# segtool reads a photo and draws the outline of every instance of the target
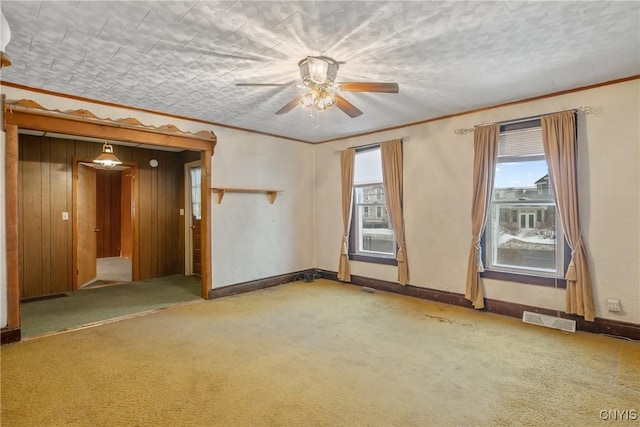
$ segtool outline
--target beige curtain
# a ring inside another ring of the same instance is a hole
[[[484,308],[484,295],[480,280],[479,273],[484,271],[481,249],[481,239],[485,226],[493,188],[495,167],[497,159],[499,131],[499,124],[476,127],[474,134],[474,158],[473,181],[472,216],[472,238],[468,262],[465,298],[471,301],[476,310]]]
[[[404,222],[402,201],[403,199],[403,168],[402,145],[400,140],[393,140],[381,144],[381,153],[384,189],[387,209],[392,225],[398,247],[398,251],[396,257],[398,264],[398,283],[405,286],[409,280],[409,275],[404,228]]]
[[[588,267],[586,250],[583,243],[579,220],[576,161],[576,131],[575,114],[572,110],[541,117],[542,132],[545,155],[549,168],[549,175],[566,239],[572,250],[570,263],[565,276],[567,281],[566,298],[566,313],[582,315],[588,321],[594,321],[594,306],[591,281]]]
[[[340,253],[338,273],[337,278],[341,281],[350,282],[350,268],[348,251],[349,245],[349,233],[352,211],[353,189],[355,154],[355,148],[350,148],[340,152],[341,168],[342,207],[343,229],[343,233]]]

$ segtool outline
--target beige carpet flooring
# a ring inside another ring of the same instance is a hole
[[[321,280],[311,283],[297,282],[246,294],[167,309],[157,313],[91,328],[40,338],[1,347],[2,426],[502,426],[548,426],[638,425],[631,422],[601,421],[600,410],[640,410],[640,343],[580,332],[572,334],[522,323],[517,319],[381,292],[367,293],[354,286]]]

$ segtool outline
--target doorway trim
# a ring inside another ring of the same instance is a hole
[[[73,249],[72,260],[72,289],[75,290],[79,289],[78,276],[78,185],[78,168],[80,163],[92,163],[92,159],[73,157],[72,176],[72,245]],[[133,207],[132,211],[133,235],[132,262],[132,281],[136,281],[140,279],[139,272],[139,215],[138,211],[139,201],[138,197],[139,193],[138,183],[139,169],[138,164],[134,162],[122,162],[122,166],[125,166],[131,169],[133,177],[133,187],[131,197]]]
[[[211,244],[211,162],[217,140],[213,131],[204,131],[194,134],[180,131],[175,125],[168,125],[158,128],[144,125],[134,119],[111,120],[99,118],[87,110],[79,110],[68,112],[48,110],[31,100],[23,100],[7,103],[4,94],[2,98],[3,118],[3,127],[5,131],[5,188],[7,281],[7,329],[20,329],[19,253],[18,176],[18,140],[19,128],[47,132],[55,132],[70,135],[143,144],[179,148],[200,152],[203,170],[202,203],[202,259],[201,294],[202,299],[208,299],[208,292],[212,287]]]

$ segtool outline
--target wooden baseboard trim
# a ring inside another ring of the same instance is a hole
[[[239,283],[218,288],[210,289],[208,293],[208,299],[214,299],[258,290],[292,282],[299,278],[302,279],[305,274],[311,274],[316,273],[316,269],[309,269],[296,272],[288,273],[276,276]]]
[[[596,318],[594,322],[587,322],[581,316],[567,314],[563,312],[537,307],[504,301],[486,298],[484,311],[522,319],[522,311],[527,311],[559,317],[576,321],[576,330],[636,340],[640,340],[640,325],[608,319]],[[351,282],[345,284],[364,286],[375,289],[404,295],[473,309],[472,305],[462,294],[408,285],[403,286],[393,282],[352,275]],[[337,281],[337,272],[317,269],[318,273],[324,278]]]
[[[0,344],[3,345],[18,342],[21,340],[21,328],[11,328],[13,329],[6,328],[2,328],[0,332]]]

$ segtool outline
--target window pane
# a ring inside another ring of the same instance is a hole
[[[554,205],[546,204],[535,205],[517,204],[508,205],[494,205],[494,211],[492,216],[495,220],[492,225],[494,232],[493,242],[494,246],[492,264],[499,267],[519,268],[556,271],[556,209]],[[542,221],[534,221],[538,214]]]
[[[395,255],[395,243],[393,231],[390,227],[386,207],[378,206],[378,210],[381,214],[380,217],[376,216],[363,217],[361,223],[361,229],[359,247],[361,251],[379,252],[381,253]]]
[[[196,219],[201,219],[201,167],[194,167],[190,169],[191,185],[192,216]]]
[[[394,235],[385,203],[384,191],[382,182],[375,184],[357,187],[355,189],[356,216],[357,226],[357,242],[356,253],[363,255],[376,256],[395,256],[396,250],[396,244]]]
[[[524,199],[528,200],[532,199],[541,200],[552,200],[549,194],[549,187],[548,168],[545,160],[539,160],[535,161],[511,162],[498,162],[496,166],[494,184],[494,200],[520,200]]]

